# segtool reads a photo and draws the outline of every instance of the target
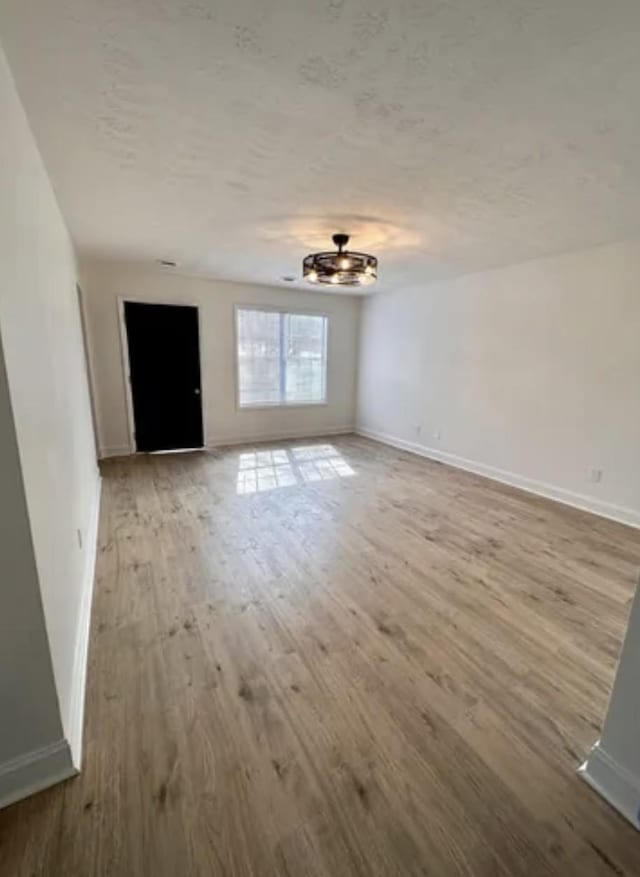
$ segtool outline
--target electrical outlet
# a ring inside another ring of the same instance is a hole
[[[587,480],[592,483],[598,483],[602,481],[603,470],[595,467],[590,467],[587,471]]]
[[[82,538],[82,533],[81,529],[78,528],[76,532],[77,532],[77,536],[78,546],[81,551],[83,545]]]

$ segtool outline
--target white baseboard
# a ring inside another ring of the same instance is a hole
[[[100,447],[99,452],[99,458],[104,459],[112,457],[128,456],[133,453],[131,446],[127,443],[122,445]]]
[[[70,710],[70,714],[64,723],[64,729],[69,742],[73,764],[78,771],[81,769],[85,699],[92,603],[94,590],[95,570],[97,553],[102,479],[98,476],[96,485],[94,502],[90,521],[86,533],[85,565],[83,575],[83,587],[74,660]]]
[[[579,776],[586,782],[631,823],[636,829],[640,829],[640,778],[633,775],[621,766],[601,748],[599,740],[592,749],[587,759],[578,770]]]
[[[577,493],[488,465],[393,436],[357,426],[355,432],[360,435],[405,451],[486,477],[600,516],[635,527],[640,528],[640,511],[617,505]]]
[[[211,449],[234,445],[249,444],[283,440],[293,440],[305,438],[328,438],[332,436],[351,434],[355,431],[353,426],[338,427],[299,431],[295,430],[285,430],[277,432],[263,433],[257,433],[246,435],[226,436],[207,443],[207,448]]]
[[[263,433],[255,433],[244,435],[221,436],[213,440],[208,440],[206,444],[207,449],[236,445],[302,438],[324,438],[334,435],[341,435],[354,433],[355,429],[351,426],[305,430],[286,430]],[[99,451],[99,458],[104,459],[123,456],[128,456],[134,453],[130,445],[102,446]]]
[[[70,747],[67,741],[63,739],[49,745],[20,756],[0,766],[0,809],[79,773],[74,766]]]

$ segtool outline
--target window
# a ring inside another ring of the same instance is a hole
[[[236,312],[237,319],[238,394],[240,407],[321,404],[326,402],[326,379],[327,317],[323,316],[239,307]]]

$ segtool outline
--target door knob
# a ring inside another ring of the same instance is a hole
[[[196,395],[200,395],[200,389],[195,387],[194,392]]]

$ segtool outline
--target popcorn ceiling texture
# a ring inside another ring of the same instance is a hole
[[[176,259],[181,271],[243,281],[278,283],[282,274],[300,274],[300,261],[310,248],[325,247],[335,230],[351,231],[356,248],[372,247],[381,260],[381,288],[426,281],[634,236],[640,229],[640,120],[636,111],[640,66],[640,3],[633,0],[393,0],[57,0],[2,0],[0,29],[17,85],[80,254],[138,260]]]

